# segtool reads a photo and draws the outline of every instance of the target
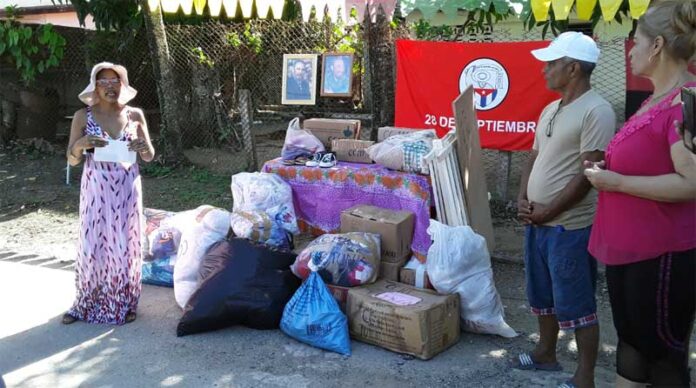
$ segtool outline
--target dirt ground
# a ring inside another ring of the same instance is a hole
[[[357,345],[351,360],[343,362],[307,347],[294,348],[276,353],[270,358],[281,363],[300,357],[305,363],[309,354],[318,364],[314,370],[296,370],[308,386],[327,386],[380,383],[385,386],[484,386],[497,387],[554,386],[563,380],[573,368],[577,353],[573,335],[564,335],[559,343],[559,358],[567,372],[542,375],[526,372],[511,371],[506,368],[506,358],[532,347],[537,338],[534,318],[529,315],[524,289],[524,270],[521,264],[522,228],[516,221],[504,217],[495,219],[496,249],[493,262],[496,283],[506,308],[506,319],[521,335],[513,339],[467,334],[463,334],[461,343],[433,361],[423,363],[366,345]],[[70,184],[66,184],[65,165],[62,148],[52,152],[0,151],[0,261],[33,265],[45,269],[71,270],[78,224],[79,184],[80,168],[72,168]],[[180,211],[207,204],[231,209],[230,177],[193,166],[175,168],[153,167],[144,170],[144,202],[146,207]],[[597,372],[597,386],[612,386],[616,338],[611,322],[611,317],[604,279],[600,276],[598,291],[598,312],[601,322],[601,341]],[[167,312],[162,316],[173,321],[179,313],[167,289],[146,286],[143,291],[145,302],[141,304],[141,310],[152,304],[147,298],[155,298]],[[211,334],[217,341],[234,339],[251,340],[257,335],[265,341],[289,341],[277,333],[230,330]],[[278,155],[278,146],[257,138],[262,161]],[[272,380],[264,380],[258,386],[293,386],[297,380]],[[254,353],[254,360],[266,366],[265,373],[272,375],[275,366],[262,355]],[[188,339],[184,346],[196,348],[201,352],[209,351],[210,341],[200,346]],[[343,368],[360,368],[364,373],[345,373],[333,368],[337,362]],[[0,334],[0,343],[20,347],[9,337],[4,339]],[[118,382],[98,379],[99,385],[116,386]],[[213,385],[215,379],[203,379],[204,385]],[[120,360],[123,367],[129,367],[128,360]],[[199,368],[206,369],[204,356]],[[7,356],[0,347],[0,359]],[[696,360],[696,353],[691,354],[692,361]],[[457,359],[470,360],[460,364]],[[240,360],[239,368],[247,365]],[[320,365],[330,368],[325,372]],[[17,371],[21,363],[15,363]],[[259,349],[266,351],[267,345]]]

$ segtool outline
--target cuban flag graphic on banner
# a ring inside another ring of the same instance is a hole
[[[497,94],[497,90],[495,89],[478,88],[474,88],[474,92],[479,96],[479,105],[484,109],[491,101],[495,100]],[[490,95],[490,99],[488,98]]]

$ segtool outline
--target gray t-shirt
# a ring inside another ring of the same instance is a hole
[[[548,206],[575,176],[583,171],[580,155],[585,152],[596,151],[604,151],[615,132],[616,118],[611,105],[595,91],[590,90],[569,104],[559,109],[560,100],[555,101],[546,106],[540,117],[535,135],[533,148],[538,154],[529,177],[527,194],[529,201]],[[597,192],[592,188],[586,197],[544,225],[553,226],[560,225],[569,230],[583,228],[592,224],[596,208]],[[547,136],[551,124],[551,136]]]

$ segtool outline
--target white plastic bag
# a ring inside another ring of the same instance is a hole
[[[292,188],[276,174],[259,172],[249,173],[244,172],[232,176],[231,187],[233,198],[233,211],[250,212],[248,213],[265,212],[273,220],[289,233],[294,234],[299,233],[292,197]]]
[[[410,134],[397,135],[389,137],[382,142],[373,145],[367,148],[367,152],[373,161],[390,169],[423,174],[429,174],[429,170],[427,164],[423,159],[432,149],[432,143],[435,138],[434,133],[429,131],[418,131]]]
[[[295,118],[289,123],[281,155],[282,159],[287,160],[292,160],[300,156],[309,156],[325,150],[323,143],[309,131],[305,130],[300,127],[299,118]]]
[[[505,322],[503,305],[494,283],[489,253],[486,244],[485,238],[477,234],[468,226],[451,227],[432,220],[427,231],[434,241],[428,252],[427,271],[430,281],[437,291],[444,294],[455,293],[460,293],[462,328],[467,331],[476,333],[495,334],[509,338],[514,337],[518,334]]]
[[[181,308],[185,306],[191,296],[197,288],[200,265],[208,248],[216,242],[225,238],[230,227],[230,213],[224,210],[207,205],[203,205],[194,210],[180,213],[170,219],[182,232],[176,262],[174,268],[174,292],[177,303]]]

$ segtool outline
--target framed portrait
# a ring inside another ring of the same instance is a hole
[[[317,54],[284,54],[283,61],[282,104],[287,105],[314,105],[316,100]]]
[[[353,74],[352,70],[354,57],[352,53],[327,53],[322,55],[322,73],[320,95],[326,97],[352,97],[352,88]]]

